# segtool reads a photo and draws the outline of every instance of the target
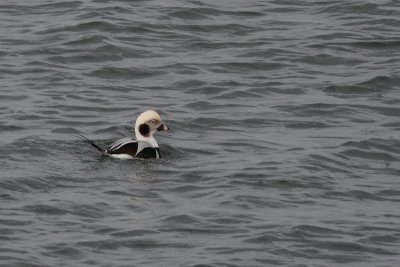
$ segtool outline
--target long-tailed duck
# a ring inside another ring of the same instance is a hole
[[[79,134],[84,140],[92,145],[104,155],[116,158],[124,159],[143,158],[147,159],[152,158],[161,158],[159,146],[153,135],[155,132],[169,130],[168,126],[162,122],[159,114],[153,110],[148,110],[139,115],[135,124],[135,131],[136,139],[124,138],[118,140],[113,143],[105,150],[101,149],[97,144],[82,135]]]

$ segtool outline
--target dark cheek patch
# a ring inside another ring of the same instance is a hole
[[[149,135],[150,131],[150,127],[146,124],[141,124],[139,127],[139,131],[141,135],[147,137]]]

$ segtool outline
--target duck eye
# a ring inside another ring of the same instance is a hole
[[[156,124],[156,120],[151,120],[151,124],[154,124],[152,125]]]

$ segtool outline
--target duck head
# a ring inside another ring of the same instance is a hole
[[[137,119],[135,125],[135,130],[136,140],[143,140],[148,141],[155,138],[152,135],[158,131],[165,131],[169,130],[169,128],[166,124],[162,123],[160,115],[155,111],[153,110],[149,110],[140,114]]]

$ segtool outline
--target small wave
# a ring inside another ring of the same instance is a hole
[[[48,29],[37,32],[37,34],[46,35],[54,33],[67,32],[77,32],[93,30],[97,30],[103,32],[116,32],[120,31],[120,28],[116,25],[112,23],[104,21],[91,21],[89,22],[79,23],[75,25],[71,26],[57,26],[49,28]]]
[[[63,215],[67,214],[66,210],[62,209],[63,208],[56,207],[52,205],[44,204],[37,204],[35,205],[27,205],[22,208],[24,211],[31,212],[39,214],[54,215]]]
[[[327,54],[316,54],[318,55],[300,57],[302,58],[291,60],[294,62],[299,62],[314,65],[323,65],[327,66],[338,65],[353,66],[358,65],[365,62],[365,61],[357,59],[358,58],[349,58],[334,56]]]
[[[16,94],[11,95],[7,94],[0,94],[0,99],[2,99],[4,101],[16,101],[25,100],[29,99],[29,96],[26,95]]]
[[[346,233],[340,230],[330,228],[326,227],[311,225],[295,225],[291,230],[290,236],[291,235],[304,238],[325,237],[341,237],[341,236],[346,234]]]
[[[372,193],[366,191],[360,190],[352,190],[346,193],[346,194],[351,197],[359,200],[368,200],[381,201],[385,200],[385,199],[378,196]]]
[[[94,34],[95,35],[88,36],[78,37],[78,39],[64,42],[63,45],[68,46],[78,46],[96,44],[96,45],[103,42],[103,41],[107,39],[106,37],[102,35]]]
[[[189,94],[193,94],[208,95],[212,95],[219,94],[223,92],[228,90],[228,88],[217,86],[200,86],[200,87],[187,90],[185,92]]]
[[[182,10],[173,11],[166,14],[170,17],[177,18],[185,20],[204,20],[210,18],[203,12],[201,12],[201,9],[180,9]]]
[[[188,159],[194,157],[194,154],[189,151],[183,150],[179,148],[174,147],[167,144],[160,144],[160,148],[162,157],[162,164],[166,164],[171,161],[181,160]]]
[[[386,245],[394,244],[392,245],[398,244],[398,243],[400,240],[400,238],[394,235],[375,235],[368,238],[368,240],[369,242],[377,244],[388,244]]]
[[[130,68],[107,67],[106,67],[99,69],[90,72],[88,75],[89,76],[95,77],[103,79],[118,80],[120,79],[124,80],[128,80],[148,78],[165,74],[166,72],[164,71],[148,69]]]
[[[324,91],[331,94],[338,96],[343,95],[351,96],[352,95],[356,96],[364,94],[383,93],[394,89],[399,88],[400,80],[398,77],[377,76],[369,80],[352,85],[332,85],[327,87]]]
[[[344,156],[348,158],[363,159],[367,159],[377,161],[381,161],[385,163],[398,161],[400,157],[400,151],[399,146],[397,141],[391,140],[387,140],[374,138],[370,139],[361,141],[350,141],[345,143],[340,146],[345,147],[351,147],[340,152],[340,155]]]
[[[190,33],[191,35],[197,32],[200,33],[212,34],[215,33],[223,33],[227,34],[227,33],[234,36],[245,36],[257,31],[262,30],[262,29],[258,27],[254,27],[237,23],[229,23],[225,24],[221,24],[215,25],[216,24],[204,25],[198,24],[178,25],[174,26],[179,30]]]
[[[231,72],[238,73],[247,73],[250,71],[269,71],[283,68],[288,65],[280,63],[252,62],[228,62],[224,63],[219,63],[208,66],[215,71],[213,72],[222,73],[233,73]]]
[[[186,20],[200,20],[217,18],[223,16],[230,16],[243,19],[248,18],[252,18],[261,17],[265,16],[265,13],[252,10],[225,10],[219,9],[215,7],[205,7],[204,4],[201,4],[201,7],[181,8],[176,11],[172,11],[168,13],[168,16]]]
[[[327,124],[327,123],[311,121],[297,121],[295,122],[285,122],[284,126],[288,128],[299,129],[314,129],[331,127],[334,125]]]
[[[57,257],[55,258],[66,257],[76,259],[83,258],[84,254],[82,250],[76,248],[71,244],[69,245],[64,243],[60,244],[56,244],[52,244],[49,246],[45,246],[46,252],[42,254],[48,257]]]
[[[203,224],[203,223],[200,219],[190,215],[186,214],[181,214],[183,215],[176,215],[168,216],[162,219],[163,223],[165,223],[169,225],[177,225],[175,224],[184,225],[196,225]]]
[[[200,87],[207,85],[208,84],[204,81],[193,79],[187,79],[189,80],[184,80],[176,82],[175,82],[170,86],[177,89],[183,89],[188,90],[193,89],[194,91],[194,92]]]
[[[19,126],[13,125],[4,125],[0,124],[0,131],[7,132],[20,131],[26,129],[24,128]]]
[[[380,152],[368,151],[356,149],[348,149],[339,153],[349,158],[357,158],[374,160],[389,161],[393,161],[393,162],[398,160],[398,157],[395,157],[389,154],[390,153]]]
[[[283,111],[289,112],[297,117],[303,117],[307,118],[314,117],[319,117],[323,116],[332,117],[348,116],[348,114],[352,114],[354,111],[353,107],[327,103],[311,103],[313,104],[293,105],[283,105],[275,106],[273,107]]]
[[[60,127],[58,128],[52,129],[51,132],[61,134],[75,134],[80,132],[80,131],[74,128],[70,127]]]
[[[70,9],[74,9],[79,8],[82,4],[82,2],[80,1],[63,1],[61,2],[45,4],[38,5],[33,7],[35,9],[37,9],[41,11],[46,10],[50,10],[53,12],[59,9],[60,9],[65,12],[67,12],[66,8]]]
[[[335,3],[331,4],[330,3],[328,7],[322,7],[318,9],[315,13],[316,14],[327,14],[333,16],[340,16],[342,17],[348,14],[354,15],[357,14],[365,16],[368,15],[372,15],[385,13],[381,8],[380,10],[380,5],[371,3],[358,3],[338,2],[340,3]]]
[[[377,149],[383,152],[392,152],[400,155],[400,142],[396,140],[384,139],[374,138],[370,138],[370,139],[359,141],[349,141],[342,144],[341,146],[348,147],[352,147],[365,150],[372,149]]]
[[[250,91],[235,90],[235,91],[224,93],[221,94],[217,96],[210,98],[213,99],[224,99],[222,100],[237,99],[243,98],[247,99],[256,98],[260,98],[260,95],[256,93],[248,92]]]
[[[393,49],[397,50],[400,45],[400,41],[397,41],[390,40],[386,41],[362,41],[352,42],[346,43],[351,46],[364,48],[373,49],[384,49],[382,48],[389,49]]]
[[[207,110],[212,110],[217,109],[221,106],[220,105],[214,104],[208,101],[194,101],[196,102],[192,102],[185,105],[188,108],[195,110],[202,110],[206,109]]]
[[[321,241],[309,245],[313,247],[320,249],[325,250],[332,252],[332,251],[345,252],[352,253],[354,256],[354,253],[371,253],[383,255],[396,255],[396,253],[392,251],[386,249],[373,247],[374,246],[369,246],[360,242],[333,241]],[[363,260],[357,256],[354,257],[359,259],[356,261]],[[342,261],[338,259],[338,263]]]

